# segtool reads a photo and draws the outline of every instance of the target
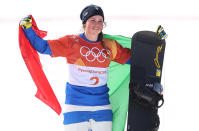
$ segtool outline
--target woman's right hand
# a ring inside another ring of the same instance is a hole
[[[32,27],[32,18],[29,16],[25,16],[27,17],[22,18],[20,22],[20,26],[24,29],[28,29],[28,28]]]

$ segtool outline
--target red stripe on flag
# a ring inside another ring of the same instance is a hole
[[[31,45],[29,41],[26,37],[20,25],[19,26],[19,45],[21,52],[22,56],[27,67],[30,73],[33,80],[37,87],[37,92],[35,96],[46,104],[50,107],[59,115],[60,115],[61,111],[61,107],[51,87],[42,68],[42,67],[39,56],[37,52]],[[48,32],[39,30],[33,17],[31,15],[32,21],[32,27],[36,34],[42,38],[46,36]]]

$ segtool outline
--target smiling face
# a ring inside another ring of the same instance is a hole
[[[95,16],[90,17],[86,22],[84,26],[85,34],[92,35],[96,35],[97,37],[99,33],[102,32],[103,26],[104,20],[103,22],[103,17],[99,15],[95,15]]]

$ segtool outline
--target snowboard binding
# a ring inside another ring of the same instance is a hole
[[[134,98],[136,102],[143,106],[147,108],[148,107],[156,108],[160,108],[164,103],[163,95],[161,90],[162,90],[162,85],[158,84],[160,83],[157,83],[153,84],[149,84],[151,85],[146,84],[145,86],[139,86],[141,85],[134,86],[134,91],[133,91],[135,96]]]

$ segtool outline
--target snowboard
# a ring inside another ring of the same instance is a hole
[[[164,102],[163,95],[163,88],[161,85],[161,81],[163,62],[166,42],[165,41],[167,35],[164,30],[162,26],[159,26],[156,32],[150,31],[140,31],[135,33],[132,38],[131,45],[131,59],[130,68],[129,99],[128,117],[127,124],[127,131],[157,131],[159,127],[160,121],[158,114],[158,108],[162,106]]]

